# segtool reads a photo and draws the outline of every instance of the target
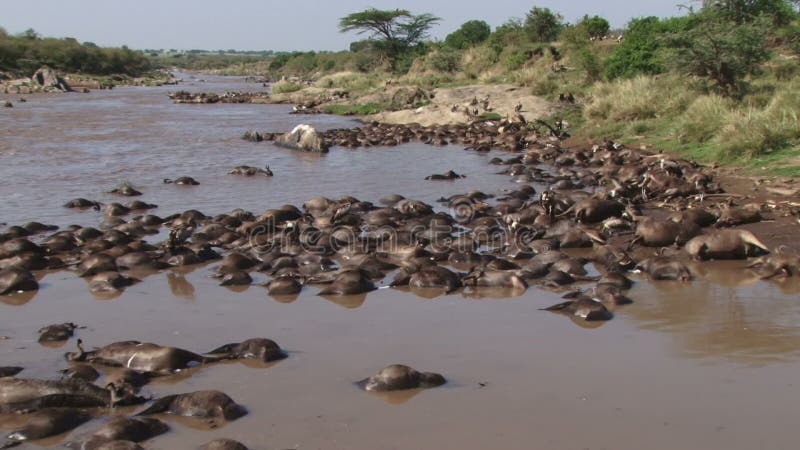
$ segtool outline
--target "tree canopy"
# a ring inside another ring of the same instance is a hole
[[[548,8],[537,7],[533,7],[526,16],[524,24],[525,31],[533,41],[542,42],[550,42],[556,40],[560,32],[564,26],[563,17],[559,14],[552,11]]]
[[[490,25],[482,20],[470,20],[461,25],[459,29],[446,36],[444,43],[449,47],[456,49],[464,49],[482,42],[489,38],[491,31]]]
[[[339,21],[339,28],[341,32],[355,31],[359,34],[370,33],[372,38],[377,38],[386,42],[404,47],[410,46],[419,43],[427,37],[428,30],[442,19],[427,13],[415,15],[406,10],[399,9],[393,10],[379,10],[372,7],[363,11],[353,13],[343,17]]]

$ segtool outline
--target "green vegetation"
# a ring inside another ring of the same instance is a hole
[[[301,84],[285,80],[281,80],[271,85],[271,92],[277,94],[289,93],[299,91],[304,87]]]
[[[526,16],[524,24],[524,30],[531,40],[538,42],[550,42],[556,40],[560,32],[564,26],[563,18],[560,14],[552,12],[549,8],[533,7]]]
[[[381,55],[386,57],[393,68],[400,67],[413,51],[413,47],[419,45],[427,36],[428,30],[442,19],[427,13],[414,15],[407,10],[379,10],[372,8],[347,15],[339,20],[339,28],[341,32],[355,31],[361,34],[370,33],[373,40],[373,46]]]
[[[150,61],[142,52],[132,50],[126,47],[116,48],[102,48],[90,42],[80,43],[72,38],[59,39],[42,37],[30,29],[16,36],[9,35],[4,29],[0,28],[0,71],[9,72],[15,76],[30,76],[41,66],[47,65],[61,72],[102,75],[120,74],[138,77],[152,69]]]
[[[461,25],[459,29],[446,36],[444,43],[446,46],[454,49],[461,50],[471,47],[486,41],[491,34],[491,27],[485,21],[479,20],[470,20]]]

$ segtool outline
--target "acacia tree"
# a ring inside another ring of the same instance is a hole
[[[666,37],[666,42],[673,50],[671,61],[676,67],[691,74],[708,79],[714,88],[724,95],[734,96],[741,95],[746,87],[746,76],[759,72],[760,65],[770,57],[765,41],[769,24],[762,19],[739,25],[732,26],[728,19],[710,10],[706,10],[694,17],[697,21],[690,29],[672,33]]]
[[[389,59],[393,66],[397,57],[410,47],[420,43],[425,39],[430,28],[442,19],[427,13],[414,15],[407,10],[398,9],[392,10],[379,10],[372,7],[363,11],[352,13],[339,19],[339,28],[341,32],[355,31],[359,34],[370,33],[370,37],[375,41],[375,47]]]

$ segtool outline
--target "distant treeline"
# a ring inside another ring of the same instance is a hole
[[[18,75],[31,76],[40,66],[47,65],[61,72],[100,75],[122,74],[132,76],[138,76],[152,69],[151,61],[141,52],[132,50],[124,46],[120,48],[112,48],[100,47],[90,42],[79,43],[75,38],[43,38],[31,29],[17,35],[10,35],[0,27],[0,71]]]

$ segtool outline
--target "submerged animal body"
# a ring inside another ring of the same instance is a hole
[[[239,343],[233,343],[222,346],[209,352],[210,355],[223,357],[231,359],[254,359],[266,362],[274,361],[286,358],[288,355],[281,349],[279,345],[270,339],[262,338],[252,338]]]
[[[429,372],[420,372],[408,366],[399,364],[394,364],[386,367],[374,375],[357,383],[361,388],[367,391],[391,391],[421,388],[430,388],[439,386],[446,383],[446,379],[441,374]]]
[[[80,328],[76,324],[70,322],[66,323],[49,325],[39,330],[40,335],[38,341],[41,342],[56,342],[65,341],[72,337],[75,329]]]
[[[611,312],[599,301],[584,295],[579,295],[576,299],[554,305],[543,309],[548,311],[561,313],[581,318],[587,321],[603,321],[610,320],[613,316]]]
[[[247,414],[246,408],[238,404],[225,394],[219,391],[209,390],[167,396],[157,400],[149,407],[137,415],[146,415],[162,413],[190,417],[217,419],[234,420]]]
[[[99,349],[86,352],[82,350],[76,353],[69,353],[66,358],[76,361],[85,361],[94,363],[126,368],[139,371],[156,374],[170,374],[188,368],[194,365],[217,361],[218,358],[203,356],[183,349],[136,341],[124,341],[113,343]]]
[[[81,380],[46,380],[11,378],[0,378],[0,412],[11,412],[35,410],[52,407],[106,407],[121,404],[132,404],[141,403],[142,399],[125,393],[122,395],[112,386],[107,390]]]
[[[9,269],[0,270],[0,295],[6,295],[15,292],[20,292],[37,290],[39,287],[38,283],[34,276],[27,270],[19,268],[7,268]]]
[[[710,259],[743,259],[749,256],[757,256],[761,254],[769,253],[768,247],[763,243],[750,231],[739,229],[721,229],[709,234],[697,236],[686,243],[685,249],[688,254],[694,258],[703,260]]]
[[[35,412],[29,417],[26,425],[11,432],[7,437],[10,441],[22,442],[20,441],[43,439],[63,433],[73,429],[77,427],[91,419],[91,415],[87,412],[83,410],[70,408],[53,408]]]

